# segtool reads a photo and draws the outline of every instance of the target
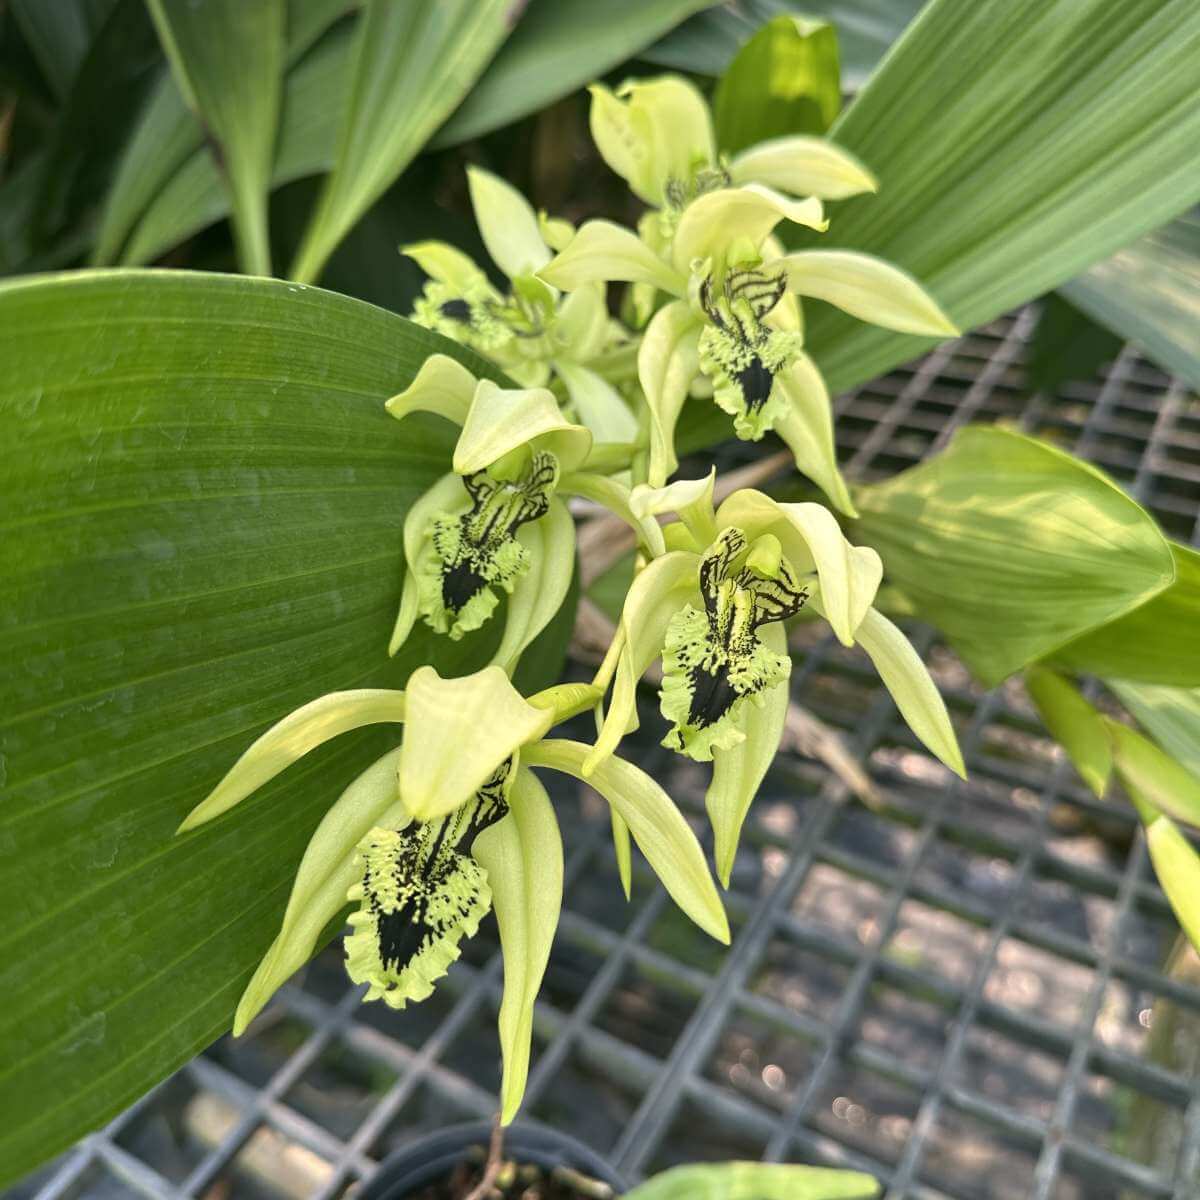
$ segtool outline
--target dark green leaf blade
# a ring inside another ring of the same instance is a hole
[[[0,1177],[13,1178],[106,1119],[226,1029],[240,990],[276,929],[292,873],[309,834],[332,797],[395,736],[350,734],[313,755],[210,828],[177,840],[173,830],[255,735],[296,706],[334,688],[397,685],[431,647],[420,638],[401,662],[389,663],[385,651],[399,593],[401,523],[410,500],[448,467],[451,428],[433,418],[397,423],[384,413],[382,400],[407,384],[429,351],[457,354],[483,374],[483,363],[400,318],[348,298],[281,282],[189,273],[108,271],[23,279],[0,286],[0,412],[10,432],[0,455],[4,564],[0,579],[0,654],[7,665],[0,688],[0,757],[6,778],[0,816],[0,910],[6,914],[0,972]],[[444,673],[472,667],[486,648],[439,641],[435,662]]]
[[[1040,441],[1002,429],[975,426],[962,429],[941,454],[886,481],[855,491],[860,517],[854,524],[853,540],[876,548],[884,559],[885,581],[905,597],[910,613],[938,627],[977,675],[989,686],[1088,631],[1124,615],[1162,591],[1175,579],[1170,548],[1151,516],[1095,468]]]
[[[1200,391],[1200,274],[1200,212],[1193,211],[1150,233],[1089,270],[1060,289],[1078,307],[1125,338],[1139,344],[1153,360]]]
[[[204,126],[211,151],[228,185],[241,266],[248,274],[270,274],[269,239],[267,229],[267,197],[278,129],[284,59],[286,4],[281,0],[147,0],[181,93]]]
[[[894,262],[919,278],[960,326],[972,327],[1044,293],[1188,208],[1200,194],[1200,174],[1194,149],[1200,138],[1200,106],[1195,104],[1194,65],[1200,55],[1200,7],[1188,0],[1141,0],[1115,7],[1106,0],[1047,5],[1039,0],[932,0],[834,126],[830,134],[880,179],[879,193],[842,203],[825,241],[831,246],[865,250]],[[806,337],[833,391],[870,379],[920,352],[929,342],[860,325],[842,314],[814,305]]]
[[[601,5],[592,0],[532,0],[517,27],[460,106],[433,140],[433,147],[450,146],[497,129],[543,107],[591,81],[636,54],[683,19],[711,4],[714,0],[607,0]]]

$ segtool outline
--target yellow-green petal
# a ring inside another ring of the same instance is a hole
[[[279,932],[240,999],[233,1023],[233,1035],[239,1036],[276,991],[311,956],[324,929],[347,905],[347,893],[360,873],[354,862],[355,847],[372,827],[402,828],[410,819],[399,796],[396,772],[401,751],[397,746],[361,773],[343,792],[315,830],[299,866]]]
[[[673,295],[686,295],[687,279],[631,231],[607,220],[591,220],[582,226],[567,247],[539,272],[541,278],[560,290],[571,291],[590,283],[616,281],[649,283]]]
[[[423,666],[412,673],[407,686],[407,726],[399,767],[400,791],[413,817],[424,822],[458,809],[482,787],[499,765],[523,745],[545,734],[554,714],[531,706],[516,690],[503,670],[493,665],[466,677],[443,679],[432,666]]]
[[[696,924],[725,945],[730,940],[727,918],[695,834],[664,789],[644,771],[623,759],[612,756],[585,777],[582,766],[590,748],[574,741],[554,739],[541,742],[526,752],[526,760],[529,766],[544,766],[574,775],[594,788],[620,813],[638,846],[672,898]]]
[[[678,222],[673,242],[672,257],[677,270],[686,271],[695,259],[722,258],[735,239],[742,239],[757,250],[780,222],[786,220],[823,232],[828,226],[821,201],[814,197],[798,200],[758,184],[750,184],[742,187],[718,189],[701,196],[687,206]]]
[[[735,156],[730,164],[730,173],[735,184],[758,183],[792,194],[835,200],[877,190],[877,180],[853,155],[824,138],[798,135],[774,138],[757,144]]]
[[[426,359],[408,388],[388,400],[385,406],[388,412],[399,420],[415,412],[429,412],[444,417],[460,426],[464,424],[477,386],[477,379],[467,368],[454,359],[442,354],[433,354]]]
[[[559,919],[563,887],[563,849],[558,824],[549,797],[533,773],[521,767],[509,795],[510,816],[480,833],[473,844],[472,855],[486,870],[499,931],[504,967],[504,989],[499,1015],[499,1030],[503,1061],[503,1079],[501,1089],[501,1123],[508,1124],[515,1118],[525,1092],[531,1045],[534,1004],[543,979]]]
[[[708,104],[696,87],[676,75],[657,79],[624,83],[615,95],[601,84],[591,86],[590,128],[595,145],[609,166],[648,204],[663,206],[669,181],[686,182],[697,168],[715,161],[715,146]]]
[[[360,689],[327,694],[301,707],[271,727],[246,750],[208,796],[191,811],[179,827],[178,833],[190,830],[224,813],[313,749],[338,735],[369,724],[405,721],[406,701],[404,692],[388,689]]]
[[[665,486],[654,488],[647,485],[638,485],[633,488],[630,497],[630,509],[637,518],[645,518],[674,512],[683,520],[699,545],[706,545],[714,539],[717,531],[713,501],[716,473],[715,466],[707,476],[690,480],[677,480]]]
[[[944,702],[919,655],[898,627],[874,608],[870,608],[856,629],[855,638],[867,653],[909,727],[921,742],[943,763],[962,778],[966,778],[965,767],[955,733]],[[815,606],[820,607],[821,597],[815,597]]]
[[[458,474],[466,475],[485,469],[510,452],[523,446],[536,444],[536,448],[553,454],[563,470],[571,470],[585,460],[592,447],[592,434],[587,428],[566,420],[552,392],[545,388],[505,389],[486,379],[478,380],[462,431],[455,447],[452,466]]]
[[[786,398],[787,408],[775,422],[774,430],[792,452],[798,470],[809,477],[841,512],[853,518],[857,514],[836,459],[831,403],[823,378],[811,357],[801,351],[795,361],[778,374],[776,385]]]
[[[674,445],[676,424],[691,385],[699,370],[699,341],[702,324],[687,301],[679,300],[667,304],[654,315],[644,333],[638,353],[638,376],[651,416],[651,433],[649,463],[649,483],[653,486],[663,485],[678,466]]]
[[[534,275],[550,260],[551,252],[543,238],[537,215],[524,196],[504,180],[478,167],[468,166],[467,171],[469,190],[477,224],[489,254],[498,267],[511,279]]]
[[[445,283],[456,292],[464,292],[482,282],[486,282],[486,275],[474,261],[460,250],[448,243],[430,240],[400,246],[401,253],[410,258],[429,276],[437,282]]]
[[[845,537],[831,511],[816,503],[780,503],[756,490],[738,490],[723,502],[717,514],[718,527],[737,526],[751,539],[768,532],[779,538],[787,558],[798,573],[816,569],[825,614],[836,635],[845,646],[854,644],[855,631],[873,601],[882,578],[882,562],[873,548],[853,546]]]
[[[561,361],[556,363],[557,374],[566,386],[569,398],[579,418],[592,434],[597,442],[632,443],[637,437],[637,419],[629,405],[609,382],[594,372],[573,362]],[[587,293],[581,291],[573,293],[570,299]]]
[[[934,300],[912,276],[879,258],[852,251],[814,251],[799,251],[784,257],[780,264],[786,269],[789,289],[798,294],[824,300],[865,321],[901,332],[936,337],[955,336],[960,332]]]
[[[509,598],[502,640],[491,661],[511,675],[524,651],[558,613],[569,590],[574,571],[576,545],[574,521],[563,502],[553,498],[545,518],[521,527],[516,536],[528,551],[531,565],[528,571],[518,579]]]
[[[751,804],[778,750],[785,724],[790,697],[787,681],[766,690],[746,710],[741,721],[744,739],[731,747],[714,749],[712,779],[705,798],[706,809],[714,832],[714,858],[718,877],[724,887],[728,888],[740,837],[740,833]],[[769,650],[780,655],[787,655],[786,632],[782,622],[764,626],[760,636]]]

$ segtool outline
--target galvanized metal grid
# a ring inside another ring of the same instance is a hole
[[[1045,735],[1018,684],[982,693],[950,653],[926,638],[921,644],[951,707],[971,772],[958,783],[911,738],[864,657],[824,637],[801,646],[793,696],[847,736],[881,793],[880,806],[865,808],[820,766],[783,756],[752,811],[728,898],[736,938],[724,952],[682,918],[644,868],[635,874],[635,904],[621,900],[602,806],[583,789],[560,785],[555,793],[568,848],[566,907],[537,1016],[527,1113],[592,1144],[633,1177],[689,1159],[752,1157],[859,1166],[885,1180],[887,1200],[1190,1200],[1200,1194],[1200,964],[1185,954],[1164,968],[1177,932],[1127,805],[1092,798]],[[499,1069],[494,1027],[503,977],[494,927],[485,927],[432,999],[401,1014],[359,1002],[342,972],[336,943],[296,978],[242,1041],[222,1040],[110,1125],[9,1193],[16,1197],[335,1197],[345,1195],[390,1151],[429,1130],[494,1111]],[[849,473],[864,479],[919,462],[967,420],[1008,420],[1087,456],[1126,484],[1178,539],[1200,543],[1200,404],[1129,348],[1096,381],[1028,397],[1022,363],[1037,314],[1030,307],[840,399],[837,429]],[[645,739],[641,759],[699,818],[704,773]]]

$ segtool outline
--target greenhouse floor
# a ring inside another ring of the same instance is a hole
[[[957,723],[971,777],[962,784],[916,746],[862,654],[826,638],[802,645],[793,698],[842,732],[866,765],[880,799],[866,807],[823,767],[793,754],[781,757],[751,814],[728,899],[736,937],[728,953],[687,923],[646,871],[635,875],[635,904],[624,904],[613,863],[606,815],[596,797],[566,785],[556,795],[568,848],[565,912],[538,1010],[527,1113],[604,1151],[630,1179],[690,1159],[758,1157],[860,1167],[883,1179],[888,1200],[1192,1200],[1200,1193],[1200,959],[1174,948],[1178,929],[1154,880],[1132,810],[1121,800],[1097,802],[1068,768],[1016,683],[984,693],[942,646],[921,643]],[[492,1113],[500,1074],[494,1021],[503,977],[493,922],[488,922],[433,998],[402,1013],[358,1003],[333,944],[286,988],[241,1041],[223,1039],[118,1119],[9,1193],[8,1197],[330,1198],[347,1194],[383,1155],[434,1128]],[[1096,381],[1029,397],[1022,364],[1037,315],[1030,307],[840,399],[837,427],[847,473],[858,480],[896,472],[935,450],[964,422],[1004,420],[1090,458],[1131,489],[1178,540],[1200,544],[1200,402],[1128,348]],[[640,760],[681,800],[702,812],[703,770],[656,747],[650,710]]]

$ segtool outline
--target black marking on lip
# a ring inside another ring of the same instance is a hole
[[[765,366],[757,353],[752,353],[749,363],[746,367],[734,373],[734,377],[741,391],[748,410],[756,411],[765,405],[770,396],[774,377],[772,372]]]
[[[465,323],[470,321],[471,311],[468,302],[462,299],[452,299],[443,303],[439,309],[441,314],[449,319]]]
[[[451,612],[458,612],[477,594],[487,585],[487,581],[475,567],[469,557],[463,559],[444,568],[442,576],[442,594],[444,606]]]
[[[740,697],[729,678],[729,668],[727,663],[721,663],[712,671],[699,664],[691,672],[692,691],[688,723],[697,728],[713,725],[723,717]]]
[[[377,912],[378,943],[380,958],[386,968],[394,970],[397,974],[405,968],[419,952],[427,937],[437,932],[424,921],[424,906],[408,903],[389,913]]]

